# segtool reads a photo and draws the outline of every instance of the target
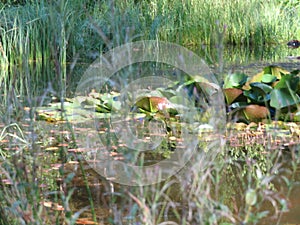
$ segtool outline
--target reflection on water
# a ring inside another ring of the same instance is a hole
[[[132,224],[126,222],[133,220],[137,220],[142,215],[137,215],[131,211],[135,207],[139,207],[135,203],[129,196],[128,192],[136,194],[140,192],[141,188],[124,186],[112,183],[106,180],[90,169],[85,170],[85,178],[87,178],[95,209],[95,213],[97,217],[97,221],[101,221],[101,224],[109,224],[109,218],[120,222],[116,224],[121,224],[121,220],[126,224]],[[226,192],[228,192],[228,207],[232,207],[231,210],[239,210],[243,209],[244,199],[243,194],[248,187],[240,183],[241,179],[238,168],[233,168],[237,176],[232,176],[232,174],[228,174],[225,183],[222,183],[222,188],[226,186]],[[89,196],[86,190],[85,182],[81,172],[77,171],[77,175],[69,188],[75,187],[70,207],[71,206],[73,213],[90,205],[90,201]],[[288,205],[289,211],[283,214],[280,224],[300,224],[300,185],[297,183],[294,187],[291,192]],[[177,204],[178,211],[185,210],[185,206],[187,203],[179,197],[181,196],[179,184],[175,182],[176,183],[171,184],[166,192],[168,196],[166,202],[172,202],[173,204]],[[267,219],[263,219],[259,224],[273,224],[277,223],[278,217],[271,218],[274,212],[274,208],[268,201],[261,207],[265,210],[270,212],[268,215]],[[286,184],[282,183],[282,180],[274,179],[274,188],[284,195],[286,194],[287,190]],[[162,216],[162,222],[165,219],[172,221],[178,221],[172,210],[166,210]],[[164,184],[149,187],[145,193],[150,196],[149,198],[164,187]],[[80,214],[80,218],[92,218],[91,208],[89,208]],[[285,153],[287,154],[285,165],[281,169],[281,171],[287,171],[291,169],[289,163],[289,153]],[[299,182],[300,180],[300,168],[299,166],[297,172],[294,176],[294,181]],[[68,170],[74,171],[74,168],[68,166]],[[242,178],[246,181],[247,177]],[[134,216],[138,218],[129,218]]]
[[[242,48],[238,48],[234,46],[225,46],[221,55],[217,48],[209,48],[207,45],[200,49],[195,50],[196,53],[205,60],[205,62],[209,64],[216,74],[226,74],[231,73],[237,71],[246,73],[252,75],[259,72],[259,70],[266,66],[271,64],[275,64],[283,67],[289,70],[300,69],[300,60],[294,60],[289,58],[289,56],[295,56],[300,55],[300,50],[291,49],[287,48],[286,42],[280,45],[276,46],[257,46],[251,49]]]

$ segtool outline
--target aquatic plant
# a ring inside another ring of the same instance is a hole
[[[299,94],[299,70],[289,72],[284,69],[277,66],[269,66],[262,69],[264,70],[251,78],[242,73],[229,74],[225,79],[224,84],[224,93],[229,112],[229,117],[238,120],[242,120],[250,122],[252,121],[257,122],[266,119],[284,120],[287,121],[298,121],[298,105],[300,101]]]

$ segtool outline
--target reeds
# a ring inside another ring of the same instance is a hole
[[[0,12],[2,18],[0,33],[1,38],[0,53],[1,74],[0,78],[1,92],[9,96],[8,90],[12,91],[12,86],[16,95],[27,96],[33,95],[38,96],[48,87],[50,81],[60,96],[64,96],[66,91],[71,91],[80,75],[75,72],[81,68],[75,63],[90,60],[92,55],[97,56],[106,50],[125,43],[138,40],[157,39],[176,43],[196,49],[200,49],[202,45],[207,45],[220,50],[220,44],[235,46],[239,48],[255,49],[270,45],[276,46],[292,38],[296,38],[299,33],[299,4],[279,1],[262,1],[258,0],[244,1],[230,1],[220,0],[198,1],[194,0],[184,1],[155,0],[150,2],[146,1],[97,1],[90,4],[73,1],[73,2],[61,0],[52,2],[46,1],[30,1],[21,7],[4,5]]]

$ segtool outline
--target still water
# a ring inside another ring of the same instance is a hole
[[[136,222],[132,217],[140,217],[141,215],[135,213],[137,207],[142,207],[132,198],[128,197],[128,192],[138,193],[140,188],[132,187],[124,187],[107,180],[100,176],[92,169],[86,169],[84,177],[78,170],[70,188],[75,188],[71,203],[72,210],[77,211],[89,205],[90,203],[90,197],[86,189],[83,177],[87,178],[92,195],[96,214],[98,221],[102,221],[102,224],[143,224],[143,222]],[[278,65],[290,71],[296,69],[300,69],[300,61],[289,56],[295,56],[300,55],[300,50],[288,50],[284,42],[283,45],[258,48],[250,50],[238,49],[231,47],[230,48],[225,46],[221,55],[218,48],[208,48],[204,47],[194,51],[204,59],[216,75],[218,80],[222,80],[224,74],[236,72],[243,72],[251,76],[260,72],[263,67],[270,65]],[[289,210],[283,214],[279,224],[300,224],[300,167],[298,167],[296,174],[293,175],[293,188],[291,191],[288,204]],[[175,185],[170,185],[170,193],[168,197],[175,204],[184,204],[180,198],[176,189],[179,187]],[[233,207],[239,208],[244,204],[239,197],[244,197],[237,194],[232,195],[232,201],[237,203]],[[278,218],[266,217],[269,219],[264,219],[256,224],[276,224]],[[231,176],[229,183],[224,182],[223,186],[236,186],[236,189],[230,190],[234,192],[239,190],[239,184],[234,182]],[[282,180],[274,183],[277,189],[283,191],[287,191],[286,185],[281,185]],[[89,208],[81,214],[80,218],[93,218]],[[160,215],[162,218],[161,223],[166,217],[170,220],[177,221],[176,216],[168,215]],[[75,167],[77,163],[68,165],[68,171],[76,171]],[[286,161],[282,170],[291,169],[288,161]],[[274,211],[272,205],[268,205],[263,206],[267,210]],[[159,191],[159,187],[156,187],[154,191]],[[245,187],[241,188],[245,191]]]

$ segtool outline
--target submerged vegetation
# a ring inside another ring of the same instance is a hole
[[[196,76],[186,78],[158,91],[151,96],[138,96],[130,112],[137,115],[130,118],[141,129],[145,129],[143,136],[146,142],[157,136],[165,139],[158,148],[146,158],[124,153],[125,144],[119,141],[117,131],[108,129],[112,122],[107,119],[111,113],[117,114],[121,107],[119,100],[120,94],[113,90],[103,93],[91,90],[88,96],[73,98],[73,94],[84,71],[96,57],[121,44],[141,40],[158,40],[172,42],[194,49],[208,49],[210,62],[222,73],[225,60],[223,53],[227,47],[244,48],[246,52],[273,48],[299,36],[300,6],[298,1],[269,1],[253,0],[249,1],[205,0],[156,0],[146,1],[136,0],[118,1],[102,0],[57,0],[53,1],[41,0],[9,0],[0,2],[0,196],[0,224],[177,224],[257,224],[274,215],[274,223],[279,224],[284,212],[288,211],[291,192],[295,183],[299,181],[299,128],[297,123],[299,114],[299,71],[290,71],[274,66],[267,67],[253,78],[241,73],[219,74],[220,79],[226,77],[223,88],[229,116],[237,122],[241,121],[249,123],[230,124],[224,135],[226,139],[220,147],[221,151],[213,158],[205,149],[214,146],[216,137],[208,123],[210,116],[206,99],[200,99],[198,95],[202,87],[213,91],[216,86]],[[76,135],[91,132],[79,125],[96,118],[100,128],[98,132],[101,139],[106,140],[111,149],[110,154],[117,160],[127,160],[131,163],[146,163],[170,157],[180,141],[181,128],[188,119],[181,115],[191,101],[199,112],[203,113],[200,119],[201,125],[196,127],[199,134],[199,154],[188,163],[187,167],[170,179],[160,183],[141,187],[122,186],[100,176],[89,168],[82,156],[90,146],[77,146]],[[176,93],[178,89],[186,91],[188,99],[178,99]],[[152,121],[158,121],[160,126],[154,127]],[[76,121],[80,129],[73,130]],[[75,106],[78,114],[71,113]]]

